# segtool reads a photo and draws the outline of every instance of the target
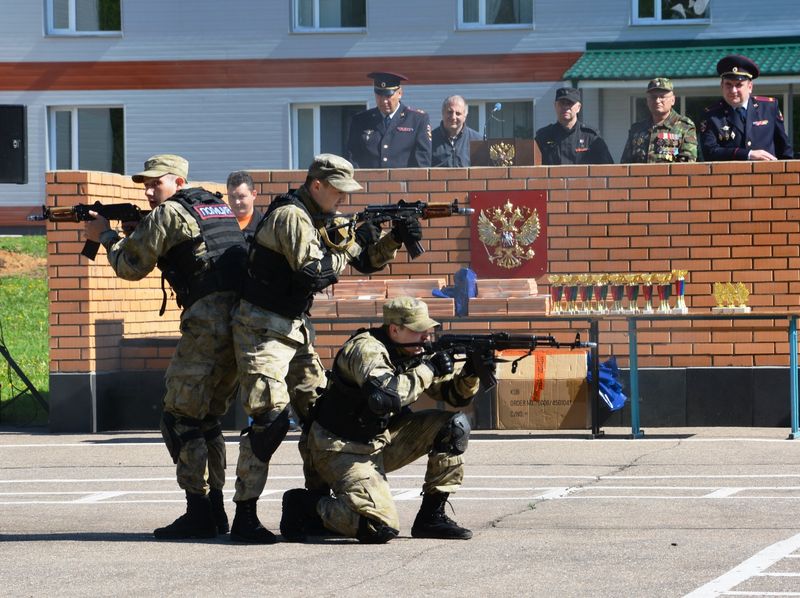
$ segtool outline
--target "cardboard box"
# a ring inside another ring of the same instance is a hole
[[[512,362],[497,363],[496,412],[496,429],[554,430],[559,429],[589,429],[591,425],[591,414],[588,405],[587,350],[553,349],[540,349],[517,363],[516,372],[512,373]],[[511,360],[526,354],[526,351],[503,351],[500,357]]]

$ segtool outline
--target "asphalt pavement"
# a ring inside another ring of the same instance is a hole
[[[468,447],[465,484],[452,498],[448,515],[475,532],[470,541],[417,540],[409,537],[425,469],[424,459],[388,476],[398,503],[402,527],[400,538],[379,547],[344,539],[315,539],[308,544],[236,545],[226,537],[204,541],[166,542],[153,540],[152,529],[167,524],[184,511],[184,499],[174,480],[174,468],[159,435],[150,432],[82,435],[58,435],[8,429],[0,430],[0,589],[4,596],[444,596],[643,597],[800,595],[800,441],[787,439],[786,429],[708,428],[647,429],[644,439],[631,440],[626,429],[607,428],[604,438],[589,439],[586,434],[565,432],[474,432]],[[303,483],[296,434],[292,433],[274,456],[266,491],[259,502],[262,523],[277,533],[282,492]],[[228,431],[227,505],[230,518],[239,433]]]

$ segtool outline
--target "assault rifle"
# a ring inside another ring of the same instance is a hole
[[[151,211],[143,210],[132,203],[103,204],[98,201],[91,205],[79,204],[69,207],[42,207],[42,215],[29,216],[28,220],[40,221],[47,220],[51,222],[84,222],[94,220],[88,211],[93,211],[110,221],[131,222],[138,222]],[[91,260],[95,260],[100,244],[94,241],[86,240],[81,254]]]
[[[535,349],[544,347],[577,349],[596,347],[596,343],[581,342],[579,332],[572,343],[557,342],[552,335],[543,336],[535,335],[511,334],[504,332],[486,334],[440,334],[435,341],[426,345],[424,353],[429,354],[444,350],[456,361],[469,362],[474,372],[479,378],[484,389],[491,389],[497,384],[493,364],[510,360],[498,359],[495,352],[506,350],[527,350],[527,353],[511,361],[511,372],[516,372],[519,362],[532,354]]]
[[[441,218],[456,215],[469,215],[475,212],[472,208],[459,207],[457,199],[450,203],[426,203],[421,201],[411,202],[400,200],[397,204],[377,205],[368,205],[361,211],[350,216],[347,222],[327,227],[323,230],[328,232],[348,226],[351,233],[355,228],[356,224],[363,222],[371,222],[378,225],[388,222],[402,222],[410,218],[423,219]],[[399,230],[402,243],[413,260],[425,251],[419,242],[408,237],[405,227],[401,226]]]

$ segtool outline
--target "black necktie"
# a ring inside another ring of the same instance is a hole
[[[743,130],[746,126],[746,115],[747,113],[745,108],[740,106],[735,109],[741,121],[743,128]]]
[[[386,115],[384,118],[384,129],[387,130],[388,130],[389,127],[391,122],[391,117],[390,115]]]

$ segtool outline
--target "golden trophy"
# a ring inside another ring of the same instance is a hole
[[[654,281],[657,285],[658,295],[660,302],[658,312],[662,314],[668,314],[672,313],[669,300],[671,295],[672,279],[672,273],[659,273],[654,275]]]
[[[578,287],[578,297],[580,304],[575,313],[584,314],[591,313],[591,304],[590,300],[593,284],[591,274],[580,274],[576,276]]]
[[[564,280],[565,276],[550,274],[548,277],[550,285],[551,311],[549,312],[553,315],[557,315],[563,313],[561,304],[564,293]]]
[[[625,279],[623,274],[611,274],[608,276],[612,301],[612,305],[609,311],[611,313],[619,314],[623,313],[623,299],[625,292]]]
[[[640,280],[642,284],[642,292],[644,299],[644,305],[641,313],[650,314],[654,313],[652,298],[653,298],[653,282],[655,275],[651,273],[645,273],[640,275]]]
[[[685,281],[688,271],[686,270],[672,270],[671,274],[675,285],[676,305],[671,312],[681,314],[688,314],[688,308],[685,302]]]
[[[562,279],[566,301],[566,313],[572,314],[576,312],[576,304],[578,287],[577,284],[577,279],[576,275],[563,275]]]
[[[639,275],[635,274],[627,274],[622,276],[624,276],[625,294],[628,301],[628,306],[625,312],[631,314],[638,313],[638,299],[640,287],[639,280]]]
[[[594,311],[597,313],[608,313],[607,305],[606,304],[609,287],[609,276],[606,274],[596,274],[592,276],[594,303]]]

